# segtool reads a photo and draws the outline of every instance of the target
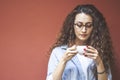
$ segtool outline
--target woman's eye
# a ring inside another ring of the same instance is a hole
[[[77,26],[80,27],[83,25],[81,23],[77,23]]]
[[[92,23],[87,23],[86,26],[88,28],[92,27]]]
[[[81,27],[82,25],[77,24],[79,25],[76,26]]]

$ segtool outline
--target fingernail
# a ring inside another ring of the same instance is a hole
[[[85,47],[84,50],[85,51],[86,51]]]
[[[86,47],[88,48],[88,44]]]

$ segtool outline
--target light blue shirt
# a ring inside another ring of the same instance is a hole
[[[72,58],[72,59],[67,62],[62,76],[62,80],[96,80],[96,78],[95,78],[93,70],[95,66],[95,64],[94,60],[87,58],[81,55],[77,54],[77,55]],[[48,64],[48,70],[46,80],[53,80],[52,77],[52,73],[53,73],[61,58],[65,52],[68,47],[66,46],[62,46],[54,48],[51,54]],[[108,80],[112,80],[111,70],[110,72],[109,70],[108,76]]]

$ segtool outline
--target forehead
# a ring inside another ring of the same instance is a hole
[[[84,23],[88,22],[92,22],[92,17],[90,15],[83,13],[78,13],[75,17],[75,22],[86,22]]]

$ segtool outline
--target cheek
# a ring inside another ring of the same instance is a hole
[[[87,33],[90,34],[92,33],[92,30],[91,30]]]
[[[75,35],[78,35],[80,32],[78,29],[74,29]]]
[[[91,34],[93,29],[93,28],[89,30],[88,29],[88,34]]]
[[[89,38],[91,36],[92,32],[92,30],[89,30],[87,34],[89,35],[87,37]]]

